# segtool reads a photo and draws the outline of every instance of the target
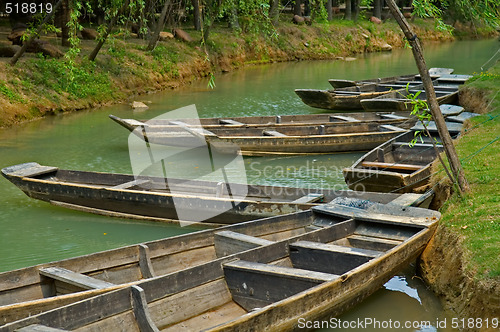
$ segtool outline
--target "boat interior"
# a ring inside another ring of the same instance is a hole
[[[144,281],[136,285],[118,290],[72,304],[12,324],[9,330],[32,324],[49,325],[55,321],[61,329],[106,330],[113,326],[127,326],[128,331],[142,331],[145,327],[166,331],[190,331],[218,327],[248,313],[256,312],[267,306],[313,288],[326,282],[343,281],[346,273],[365,265],[414,236],[424,229],[423,225],[395,223],[389,221],[357,220],[338,217],[331,213],[331,208],[323,206],[319,209],[298,214],[277,217],[282,224],[289,220],[305,219],[299,231],[285,230],[281,233],[264,235],[257,232],[246,234],[237,230],[221,231],[214,234],[213,245],[215,249],[210,249],[211,262]],[[160,263],[152,259],[152,264],[158,275],[173,272],[169,265],[179,259],[174,256]],[[194,256],[201,256],[200,249],[193,249]],[[100,278],[103,274],[94,274],[91,278]],[[282,240],[284,233],[288,240]],[[236,254],[230,255],[236,249]]]

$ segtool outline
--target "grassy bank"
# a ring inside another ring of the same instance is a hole
[[[358,53],[380,51],[386,43],[395,48],[404,46],[401,31],[395,22],[388,21],[380,25],[365,20],[356,24],[350,21],[337,20],[327,23],[300,26],[290,23],[285,17],[274,34],[258,32],[238,32],[225,27],[214,27],[207,43],[208,57],[200,46],[201,33],[186,27],[186,31],[193,37],[194,42],[184,42],[174,39],[162,40],[153,52],[146,51],[146,42],[123,32],[108,40],[94,63],[84,60],[95,45],[95,41],[81,41],[81,53],[72,62],[65,59],[45,59],[34,54],[26,54],[15,67],[8,66],[8,58],[0,58],[0,107],[3,111],[0,116],[0,127],[63,111],[77,110],[130,99],[134,95],[176,87],[212,73],[230,71],[249,64],[310,59],[330,59],[354,55]],[[436,31],[433,22],[418,19],[413,22],[416,32],[423,41],[450,41],[454,38],[449,33]],[[4,43],[11,28],[4,26],[0,32],[0,43]],[[46,35],[41,37],[57,46],[61,41],[53,35]],[[63,52],[68,49],[58,46]]]
[[[500,166],[498,158],[500,151],[500,62],[488,72],[477,74],[462,92],[461,99],[464,106],[471,111],[481,112],[484,115],[473,118],[464,134],[456,144],[457,151],[462,161],[466,176],[470,186],[470,192],[461,197],[454,193],[441,208],[443,216],[433,241],[424,253],[422,261],[423,274],[435,292],[444,296],[453,310],[461,317],[488,318],[498,317],[500,305],[500,179]],[[442,172],[432,180],[440,183],[438,190],[442,191],[449,185]]]

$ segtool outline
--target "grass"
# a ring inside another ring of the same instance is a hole
[[[441,209],[443,216],[442,221],[446,227],[459,234],[463,241],[465,264],[471,274],[480,279],[500,279],[500,164],[498,158],[500,154],[500,63],[490,71],[475,75],[467,85],[467,89],[485,92],[489,102],[490,112],[472,119],[469,129],[456,145],[457,152],[461,158],[465,173],[470,186],[470,191],[461,197],[455,194],[447,201]]]

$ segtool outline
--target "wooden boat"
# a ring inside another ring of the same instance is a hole
[[[354,123],[360,124],[369,122],[371,123],[395,125],[407,129],[415,123],[415,119],[411,116],[409,112],[401,112],[397,114],[390,112],[376,112],[372,113],[362,112],[354,113],[327,113],[313,114],[291,115],[267,116],[237,117],[224,118],[176,119],[178,120],[156,118],[148,120],[127,119],[123,119],[113,115],[108,115],[112,120],[131,131],[137,128],[147,126],[157,129],[168,129],[181,123],[185,126],[202,127],[207,130],[226,128],[259,128],[269,130],[278,130],[282,127],[295,126],[310,126],[314,125],[337,126],[348,125]]]
[[[404,89],[408,85],[420,85],[422,82],[415,81],[413,82],[402,82],[398,84],[389,84],[375,83],[336,89],[332,90],[304,89],[296,89],[295,92],[307,106],[324,109],[349,110],[357,110],[362,108],[361,101],[365,99],[371,99],[388,94],[392,91],[399,91]]]
[[[251,249],[234,253],[224,251],[208,262],[144,281],[4,325],[0,328],[2,332],[49,329],[88,331],[234,331],[290,330],[299,328],[300,321],[321,319],[328,315],[337,315],[374,292],[421,253],[429,240],[440,217],[439,212],[423,209],[371,203],[352,206],[351,202],[343,201],[316,207],[311,210],[268,219],[268,225],[290,221],[310,226],[311,230],[282,240],[266,240],[234,231],[225,232],[242,244],[252,243]],[[232,240],[221,239],[221,243],[234,244]]]
[[[375,123],[365,122],[361,123],[353,122],[339,126],[335,125],[295,126],[281,127],[277,130],[256,128],[223,128],[207,130],[199,127],[190,127],[177,122],[177,126],[173,126],[168,128],[144,126],[139,127],[131,132],[148,143],[179,147],[195,147],[207,143],[218,152],[224,154],[240,153],[247,156],[288,155],[313,154],[321,154],[351,151],[366,151],[407,130],[391,125],[383,125]]]
[[[330,79],[329,82],[334,89],[341,88],[350,87],[376,83],[377,84],[395,84],[399,82],[420,81],[420,74],[411,74],[409,75],[395,76],[389,77],[369,79],[355,81],[351,80],[339,79]],[[449,75],[453,73],[455,69],[449,68],[430,68],[429,73],[432,79],[436,79],[443,75]]]
[[[54,205],[97,214],[127,218],[171,222],[178,220],[178,209],[186,209],[191,212],[194,219],[183,219],[183,221],[199,221],[195,217],[209,215],[217,216],[205,219],[204,223],[221,224],[231,224],[280,214],[284,214],[308,209],[315,205],[330,201],[337,197],[356,197],[379,202],[385,202],[396,197],[386,197],[380,194],[363,193],[361,194],[348,191],[313,189],[216,183],[207,181],[189,181],[178,179],[169,179],[153,177],[144,177],[136,178],[132,175],[65,170],[49,166],[42,166],[37,163],[32,162],[3,168],[1,174],[30,197],[49,202]],[[246,193],[241,200],[235,193]],[[231,193],[227,193],[230,187]]]
[[[353,190],[381,192],[391,193],[396,192],[402,193],[411,192],[416,188],[424,185],[429,181],[431,173],[431,164],[437,158],[437,154],[431,142],[417,143],[411,148],[408,143],[414,138],[414,132],[408,132],[397,137],[385,143],[369,152],[356,161],[352,166],[343,170],[343,174],[348,187]],[[439,147],[438,151],[442,151],[442,147]]]
[[[158,240],[49,263],[41,264],[8,272],[0,273],[0,325],[27,317],[106,292],[121,288],[145,279],[175,272],[208,262],[212,260],[262,245],[311,232],[318,229],[313,218],[301,218],[280,217],[276,218],[267,218]],[[391,204],[406,204],[413,200],[418,199],[420,195],[409,194],[399,195]],[[364,205],[367,201],[359,200]]]
[[[426,100],[426,94],[423,85],[411,87],[410,89],[396,90],[390,92],[373,98],[365,99],[359,102],[366,111],[411,111],[413,106],[410,99],[407,98],[408,94],[419,94],[417,98],[420,100]],[[438,103],[440,104],[456,104],[458,101],[458,86],[466,81],[471,76],[467,75],[453,75],[453,77],[461,76],[460,80],[454,78],[447,81],[438,79],[434,84],[435,91]]]

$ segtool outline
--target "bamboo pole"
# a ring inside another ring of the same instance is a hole
[[[437,129],[443,143],[444,149],[448,159],[452,172],[458,183],[459,190],[464,193],[470,189],[466,180],[465,175],[451,137],[446,126],[445,120],[440,110],[437,100],[432,80],[429,74],[421,46],[419,41],[401,12],[397,6],[394,0],[385,0],[392,14],[400,26],[405,36],[408,40],[412,48],[412,50],[417,66],[422,79],[427,98],[428,104],[433,118],[436,124]]]

